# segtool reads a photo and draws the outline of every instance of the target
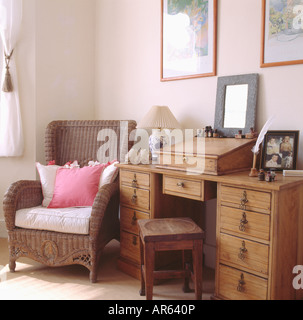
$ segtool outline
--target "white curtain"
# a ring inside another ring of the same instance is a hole
[[[0,0],[0,32],[3,48],[2,54],[3,58],[2,79],[0,88],[1,92],[0,97],[0,157],[14,157],[21,156],[23,153],[24,145],[22,124],[18,88],[16,65],[15,61],[16,53],[15,49],[20,31],[22,16],[22,0]],[[12,53],[9,63],[9,71],[11,78],[12,88],[12,92],[3,92],[3,87],[6,71],[6,66],[4,56],[4,54],[9,55]]]

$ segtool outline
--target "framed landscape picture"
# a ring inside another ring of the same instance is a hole
[[[216,60],[217,48],[216,44],[217,24],[217,0],[162,0],[161,13],[161,81],[167,81],[192,78],[212,76],[216,76]]]
[[[296,170],[296,164],[298,151],[298,147],[299,131],[268,131],[265,137],[263,145],[262,160],[261,167],[264,169],[268,169],[280,171],[285,170]]]
[[[262,0],[263,3],[262,8],[262,38],[261,61],[261,67],[268,67],[286,65],[299,64],[303,64],[303,0]]]

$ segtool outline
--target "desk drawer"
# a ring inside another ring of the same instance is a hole
[[[246,189],[227,186],[221,186],[221,195],[220,199],[221,201],[221,205],[231,206],[232,207],[262,213],[270,214],[271,206],[271,193],[257,191]]]
[[[120,190],[120,200],[121,204],[124,204],[131,207],[145,210],[149,210],[150,208],[150,194],[149,190],[139,189],[126,186],[122,186]]]
[[[133,171],[121,170],[120,173],[121,184],[131,186],[135,188],[149,188],[150,186],[150,175],[148,174],[135,172]]]
[[[224,265],[219,265],[219,282],[218,291],[220,297],[229,299],[234,300],[266,300],[267,298],[268,281],[262,278]]]
[[[204,181],[196,181],[176,178],[164,175],[163,178],[163,193],[166,194],[175,195],[181,197],[188,198],[196,200],[200,200],[203,201],[204,199],[203,195],[204,187]]]
[[[149,214],[141,211],[139,211],[121,206],[120,217],[120,222],[121,230],[124,230],[135,234],[139,234],[137,223],[137,220],[142,219],[149,219]]]
[[[236,237],[220,233],[220,252],[219,256],[220,262],[224,262],[226,264],[241,268],[243,267],[253,272],[257,272],[268,276],[269,254],[269,246],[264,244]]]
[[[220,230],[224,232],[231,232],[236,233],[244,237],[249,236],[268,241],[270,236],[270,215],[251,212],[229,207],[221,206],[220,208],[221,212],[220,219]]]
[[[134,262],[138,264],[140,264],[140,240],[139,236],[134,234],[123,231],[121,231],[120,236],[120,255],[125,258]]]

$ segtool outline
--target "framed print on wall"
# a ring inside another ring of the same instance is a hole
[[[262,35],[261,58],[261,67],[269,67],[286,65],[299,64],[303,64],[303,0],[262,0]]]
[[[264,169],[268,169],[280,171],[285,170],[296,170],[296,164],[298,151],[298,147],[299,131],[268,131],[265,136],[263,146],[261,167]]]
[[[217,0],[162,0],[161,13],[161,81],[168,81],[211,76],[216,76],[217,36]]]

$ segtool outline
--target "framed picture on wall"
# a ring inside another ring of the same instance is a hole
[[[296,166],[298,150],[299,131],[268,131],[265,137],[263,145],[262,160],[261,167],[264,169],[268,169],[280,171],[285,170],[296,170]]]
[[[261,67],[267,67],[298,64],[303,64],[303,0],[262,0],[262,37],[261,60]]]
[[[162,0],[161,13],[161,81],[168,81],[193,78],[212,76],[216,76],[217,36],[217,0]]]

